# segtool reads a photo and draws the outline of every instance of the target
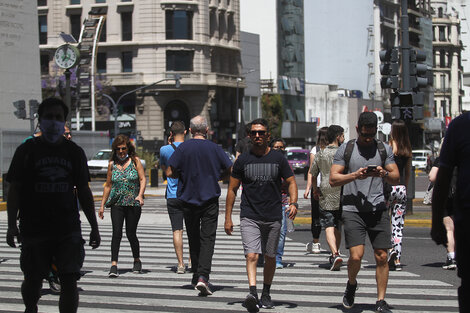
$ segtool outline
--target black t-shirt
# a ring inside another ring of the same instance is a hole
[[[269,153],[263,156],[257,156],[250,152],[241,154],[235,162],[233,167],[232,174],[233,177],[241,180],[243,188],[241,199],[241,210],[240,217],[246,217],[254,220],[269,221],[277,221],[282,220],[281,189],[281,178],[285,179],[294,176],[287,160],[281,152],[271,150]]]
[[[20,232],[25,236],[64,234],[80,231],[80,222],[76,196],[74,194],[74,186],[82,186],[90,181],[86,157],[82,148],[70,141],[66,140],[56,146],[50,146],[46,144],[39,138],[34,138],[28,140],[17,148],[11,163],[7,176],[7,182],[17,182],[21,184],[19,206]]]

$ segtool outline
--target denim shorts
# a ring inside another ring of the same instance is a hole
[[[263,254],[269,257],[275,257],[277,252],[280,234],[281,225],[281,221],[274,221],[270,222],[266,221],[258,221],[244,217],[240,219],[240,227],[245,257],[249,253]]]
[[[74,274],[77,280],[80,278],[80,273],[84,260],[85,255],[84,246],[84,241],[80,233],[75,233],[62,236],[49,236],[27,237],[23,238],[20,260],[20,265],[26,279],[45,279],[48,275],[52,264],[56,265],[59,275],[68,274]]]
[[[374,249],[389,249],[392,247],[391,242],[391,231],[390,218],[386,210],[380,210],[380,211],[360,213],[362,212],[354,212],[342,211],[342,219],[344,226],[344,231],[346,248],[349,248],[360,245],[365,245],[366,234],[368,235]]]

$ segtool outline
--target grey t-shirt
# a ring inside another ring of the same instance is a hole
[[[386,209],[383,191],[383,179],[379,177],[369,177],[364,179],[357,179],[343,186],[343,210],[350,212],[367,212],[384,210]],[[378,150],[376,144],[366,147],[361,147],[356,142],[349,162],[348,173],[354,172],[363,167],[367,167],[368,165],[386,166],[386,165],[395,163],[392,150],[389,145],[384,143],[385,148],[387,152],[387,157],[384,165],[383,164]],[[334,157],[333,164],[345,166],[344,154],[348,142],[344,142],[339,148]]]

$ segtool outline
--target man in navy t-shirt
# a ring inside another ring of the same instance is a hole
[[[276,266],[276,257],[282,220],[281,177],[287,182],[290,202],[288,209],[290,219],[294,219],[298,208],[297,200],[298,196],[297,183],[287,160],[281,152],[270,149],[268,145],[270,135],[267,121],[263,119],[257,119],[251,122],[250,137],[253,145],[249,152],[241,154],[235,162],[227,191],[225,225],[225,232],[229,235],[233,233],[232,211],[237,191],[242,182],[243,190],[241,197],[240,228],[246,261],[247,273],[250,292],[243,303],[249,312],[257,312],[260,306],[264,308],[274,308],[270,295],[270,289]],[[259,302],[256,287],[256,273],[258,258],[261,253],[265,256],[264,274],[264,283],[261,299]]]
[[[232,163],[221,147],[206,139],[208,128],[206,119],[201,116],[196,116],[190,120],[190,131],[193,138],[179,145],[169,160],[166,172],[168,177],[178,178],[177,197],[182,203],[189,244],[193,274],[192,283],[203,295],[212,295],[211,291],[208,283],[215,243],[219,205],[218,201],[221,191],[218,181],[230,174]]]

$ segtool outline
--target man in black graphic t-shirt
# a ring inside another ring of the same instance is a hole
[[[250,291],[243,304],[249,312],[257,312],[259,307],[268,308],[274,308],[270,295],[270,289],[275,271],[275,259],[278,246],[282,216],[281,191],[281,177],[285,180],[288,186],[289,197],[291,202],[289,206],[289,218],[294,219],[297,212],[297,187],[294,176],[287,160],[281,152],[270,149],[268,145],[269,139],[269,133],[267,121],[263,119],[252,120],[250,136],[252,143],[252,147],[249,153],[242,153],[234,163],[227,193],[226,204],[225,230],[228,235],[233,233],[232,211],[237,191],[242,182],[243,190],[241,197],[240,227],[247,266],[247,273]],[[259,302],[256,287],[256,270],[258,259],[260,254],[265,256],[264,274],[264,282],[262,294]]]
[[[73,142],[65,139],[63,135],[65,119],[69,110],[60,99],[50,98],[43,101],[38,109],[41,136],[27,140],[16,149],[6,180],[11,184],[7,203],[8,217],[7,243],[12,247],[16,247],[15,236],[22,243],[20,261],[21,269],[24,274],[22,289],[23,300],[26,308],[25,312],[36,312],[43,279],[47,277],[53,259],[56,266],[62,287],[59,304],[60,312],[76,312],[78,307],[78,296],[77,283],[84,258],[84,252],[79,215],[74,189],[76,185],[79,202],[91,226],[90,245],[95,249],[101,244],[94,207],[93,196],[88,185],[89,177],[86,157],[83,150]],[[17,225],[19,219],[19,230]]]

